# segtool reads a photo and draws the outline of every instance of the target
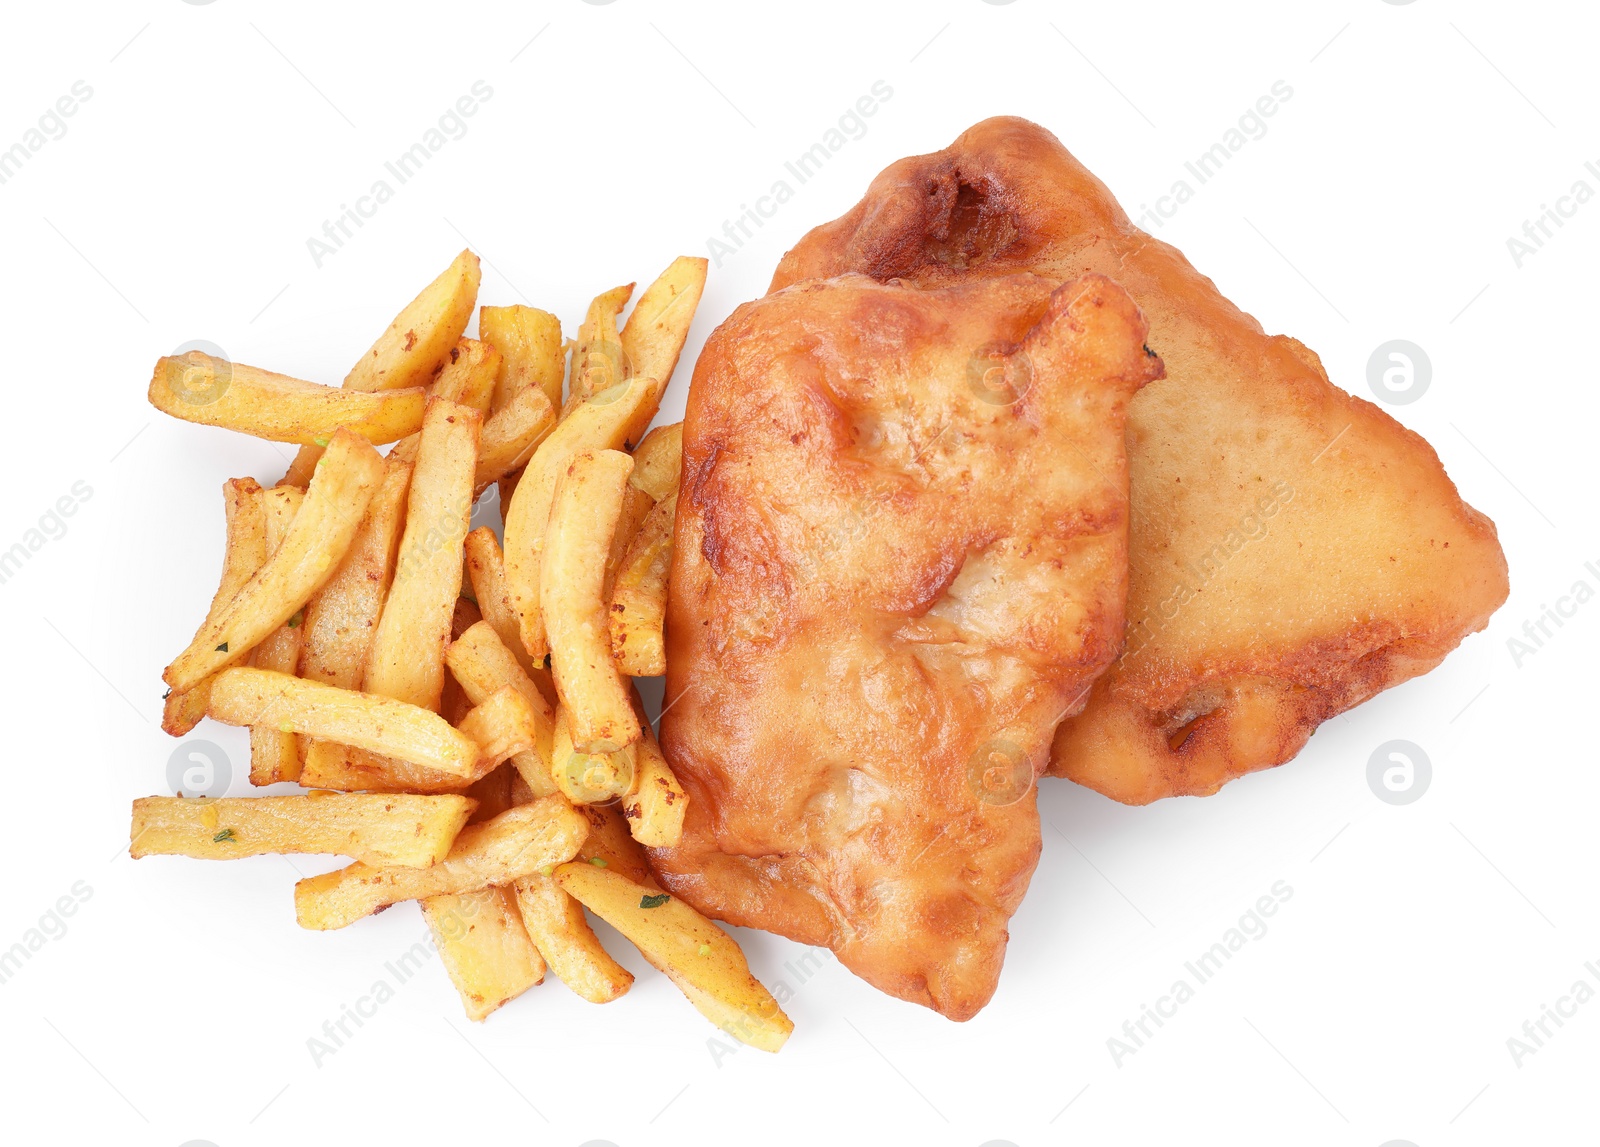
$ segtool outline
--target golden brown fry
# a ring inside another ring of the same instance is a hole
[[[622,811],[634,840],[647,847],[658,848],[676,847],[681,842],[684,819],[689,799],[670,767],[647,723],[643,740],[639,745],[633,786],[622,799]]]
[[[619,672],[634,677],[660,676],[665,673],[664,630],[668,578],[672,557],[673,526],[678,498],[675,492],[650,511],[619,567],[612,592],[609,619],[611,649]]]
[[[336,742],[474,780],[486,770],[480,768],[481,751],[478,743],[430,710],[383,696],[340,689],[266,670],[238,667],[220,673],[213,684],[209,717],[233,725],[273,724],[286,731]]]
[[[624,487],[618,518],[610,541],[601,593],[602,601],[611,602],[616,576],[647,517],[655,504],[650,495],[630,482]]]
[[[290,618],[331,575],[348,548],[383,473],[383,461],[374,448],[353,432],[342,428],[335,433],[284,542],[217,617],[208,619],[189,646],[163,673],[164,680],[175,692],[189,689],[209,675],[244,658],[260,641]]]
[[[468,579],[483,616],[528,675],[538,681],[541,673],[548,679],[548,672],[530,657],[521,643],[517,617],[505,575],[502,551],[492,528],[484,526],[470,532],[464,542]],[[552,695],[540,685],[547,698]],[[553,680],[549,680],[549,689],[553,692]]]
[[[541,613],[545,619],[558,695],[569,714],[573,746],[583,753],[614,753],[640,739],[640,729],[627,690],[612,657],[607,620],[608,603],[602,596],[605,566],[632,463],[630,456],[617,451],[583,451],[572,457],[557,486],[545,538],[540,590]]]
[[[549,651],[540,610],[540,558],[557,480],[574,454],[586,450],[616,450],[625,443],[629,421],[653,392],[649,380],[636,379],[609,401],[583,403],[557,425],[536,451],[519,478],[508,505],[502,490],[505,568],[526,651],[538,661]]]
[[[367,392],[429,385],[440,370],[451,349],[457,345],[470,319],[481,277],[479,261],[470,251],[462,251],[449,267],[411,301],[349,372],[342,385],[344,389]],[[306,485],[321,454],[316,446],[305,446],[298,452],[281,484]]]
[[[496,762],[481,756],[471,772],[462,776],[327,740],[312,740],[305,753],[300,782],[302,786],[345,792],[441,794],[471,794],[474,786],[496,770]]]
[[[493,769],[465,791],[465,795],[477,801],[477,807],[468,823],[477,823],[491,819],[517,804],[528,802],[513,800],[513,781],[518,775],[514,767],[507,762]]]
[[[412,471],[410,466],[392,458],[386,460],[384,477],[372,499],[353,542],[331,578],[306,604],[303,623],[304,637],[300,671],[306,679],[347,689],[360,689],[374,633],[395,565]]]
[[[495,1010],[543,980],[546,966],[525,928],[514,896],[510,888],[491,887],[472,892],[431,896],[420,903],[445,968],[457,990],[468,1018],[479,1023]]]
[[[631,826],[619,803],[600,805],[581,805],[575,806],[590,824],[590,831],[576,859],[594,864],[659,891],[643,847],[631,834]]]
[[[537,387],[547,398],[553,411],[561,409],[565,366],[565,349],[559,320],[553,314],[527,306],[483,307],[479,311],[479,336],[494,346],[503,357],[490,409],[498,413],[519,391],[530,385]]]
[[[231,859],[268,853],[338,854],[376,865],[427,867],[444,859],[477,803],[463,796],[363,795],[313,793],[304,795],[210,799],[174,797],[139,798],[133,802],[130,855],[136,859],[148,855],[182,855],[202,859]]]
[[[620,998],[633,984],[635,978],[606,952],[584,916],[583,906],[555,883],[552,877],[536,874],[519,879],[514,885],[515,898],[526,931],[550,968],[575,994],[592,1003],[601,1004]]]
[[[427,869],[370,866],[359,862],[333,872],[300,881],[295,888],[296,915],[303,928],[324,929],[342,927],[391,904],[441,894],[461,894],[494,885],[504,885],[575,856],[588,831],[588,822],[560,797],[552,796],[511,810],[490,821],[463,829],[446,859]]]
[[[523,671],[512,650],[501,641],[487,620],[465,630],[451,645],[445,656],[453,679],[459,682],[469,699],[480,705],[505,686],[517,690],[528,705],[535,728],[535,740],[529,750],[512,755],[511,762],[535,795],[543,796],[555,791],[551,772],[552,748],[555,714],[544,694],[532,678]]]
[[[250,782],[258,786],[298,779],[301,767],[301,754],[297,736],[269,725],[256,725],[250,727]],[[257,668],[293,675],[297,672],[303,640],[303,610],[266,637],[250,656],[249,663]],[[305,494],[296,486],[282,486],[266,492],[264,499],[268,557],[278,549],[302,503]]]
[[[503,686],[476,704],[459,724],[458,729],[478,743],[481,756],[497,764],[520,754],[533,751],[539,740],[539,723],[534,709],[526,696],[513,685]]]
[[[568,393],[562,411],[563,418],[584,401],[620,385],[630,374],[615,320],[632,295],[634,285],[630,283],[604,292],[592,301],[573,348]]]
[[[329,387],[191,351],[182,356],[159,358],[149,384],[148,399],[159,410],[186,421],[231,429],[263,439],[320,446],[342,426],[377,444],[394,441],[414,432],[420,425],[427,394],[417,387],[371,394]]]
[[[515,394],[488,419],[483,428],[475,481],[475,491],[479,493],[508,474],[524,466],[539,444],[556,425],[555,410],[541,389],[530,385]]]
[[[743,953],[732,937],[675,896],[659,893],[609,870],[580,862],[560,864],[554,875],[557,884],[633,942],[649,962],[667,975],[709,1020],[744,1043],[772,1053],[780,1049],[794,1027],[771,994],[752,976]]]
[[[430,397],[445,399],[475,409],[486,419],[500,363],[499,353],[487,343],[464,337],[451,352],[437,379],[428,390]],[[415,463],[421,433],[416,433],[396,442],[389,454],[388,458]]]
[[[570,732],[570,719],[565,707],[557,707],[552,737],[552,775],[556,786],[572,803],[593,804],[606,802],[630,791],[634,786],[637,768],[639,746],[637,742],[610,754],[586,754],[574,748]]]
[[[406,525],[395,573],[371,646],[363,689],[437,711],[443,687],[443,655],[449,639],[451,616],[461,589],[464,539],[470,519],[477,443],[482,417],[474,409],[443,399],[431,399],[407,503]]]
[[[674,372],[704,289],[707,272],[707,259],[695,257],[679,257],[642,294],[620,335],[623,357],[633,376],[653,380],[652,395],[640,407],[627,428],[626,441],[637,444],[658,409],[661,397]]]
[[[263,490],[253,478],[239,478],[224,482],[226,533],[224,567],[206,619],[207,624],[215,620],[266,560],[265,519],[262,506]],[[185,692],[170,691],[164,700],[162,729],[171,735],[183,736],[192,730],[204,716],[209,697],[208,680]]]
[[[656,502],[662,501],[678,490],[681,478],[683,427],[680,422],[652,428],[633,452],[635,466],[629,480],[631,484],[646,492]]]

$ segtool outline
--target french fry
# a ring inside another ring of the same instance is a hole
[[[405,529],[394,576],[370,649],[363,689],[437,711],[443,687],[443,655],[449,639],[451,616],[461,589],[463,570],[463,541],[470,521],[476,453],[481,417],[474,409],[443,399],[431,399],[408,497]]]
[[[601,1004],[618,999],[628,991],[634,982],[633,975],[613,959],[604,949],[584,915],[583,906],[547,876],[535,874],[517,880],[513,886],[516,901],[526,932],[550,968],[575,994],[592,1003]]]
[[[374,633],[396,561],[412,471],[409,465],[391,458],[386,461],[384,476],[366,511],[355,538],[331,578],[306,604],[302,628],[304,633],[300,672],[306,679],[347,689],[360,689]]]
[[[501,361],[499,352],[485,342],[463,337],[450,353],[428,393],[431,398],[442,398],[475,409],[486,419]],[[421,434],[413,434],[395,443],[388,457],[414,463]]]
[[[591,302],[573,347],[568,392],[562,411],[563,418],[586,400],[620,385],[630,374],[615,320],[632,296],[634,284],[630,283],[604,292]]]
[[[384,696],[344,690],[261,669],[238,667],[220,673],[213,685],[208,716],[230,725],[272,724],[282,730],[349,745],[475,781],[487,769],[480,769],[481,750],[478,743],[430,710]]]
[[[432,382],[452,348],[456,346],[470,320],[481,277],[479,259],[469,251],[462,251],[447,269],[417,295],[391,323],[345,377],[342,389],[367,392],[426,386]],[[321,455],[318,446],[305,446],[298,452],[281,484],[306,486]]]
[[[175,692],[190,689],[208,676],[243,659],[257,644],[304,606],[309,597],[326,582],[346,553],[384,471],[383,459],[368,442],[343,427],[335,433],[282,545],[245,584],[225,609],[202,625],[193,642],[163,673],[164,680]]]
[[[209,799],[174,797],[139,798],[133,802],[130,855],[136,859],[148,855],[180,855],[203,859],[229,859],[271,853],[339,854],[375,865],[426,867],[443,860],[477,804],[463,796],[361,795],[315,793],[306,795]]]
[[[634,379],[606,402],[586,401],[564,418],[539,446],[518,479],[508,504],[502,491],[505,568],[526,652],[538,661],[549,651],[539,601],[541,553],[557,480],[575,454],[585,450],[616,450],[624,444],[630,420],[653,391],[648,379]]]
[[[553,314],[527,306],[484,307],[479,310],[479,336],[494,346],[503,356],[491,407],[497,413],[520,391],[530,385],[536,386],[547,398],[553,411],[561,409],[565,364],[565,349],[559,320]]]
[[[579,862],[562,864],[554,871],[557,884],[630,940],[653,966],[664,972],[708,1019],[740,1041],[764,1051],[777,1052],[794,1027],[771,994],[755,979],[740,948],[732,937],[675,896],[656,892],[607,869]]]
[[[551,796],[508,811],[490,821],[462,829],[446,859],[426,869],[389,866],[376,867],[359,862],[333,872],[299,881],[295,889],[296,914],[301,927],[312,929],[340,928],[395,902],[443,894],[462,894],[495,885],[504,885],[575,856],[588,831],[588,822],[560,797]]]
[[[453,676],[473,703],[484,704],[501,689],[509,687],[520,693],[528,707],[535,731],[534,743],[528,750],[512,755],[511,763],[537,797],[555,792],[551,769],[555,713],[543,692],[524,670],[509,647],[499,639],[488,620],[468,628],[451,645],[446,654],[446,662]]]
[[[544,980],[545,962],[529,937],[511,889],[493,886],[473,892],[430,896],[420,902],[442,962],[458,992],[468,1018],[479,1023],[498,1008]]]
[[[569,715],[573,746],[582,753],[614,753],[637,741],[642,734],[626,688],[612,657],[605,600],[602,596],[605,566],[632,463],[630,456],[616,451],[583,451],[572,457],[557,486],[545,538],[540,587],[540,604],[548,634],[557,692]]]
[[[610,541],[601,593],[603,601],[611,602],[615,578],[654,504],[651,496],[630,481],[623,489],[618,518]]]
[[[679,490],[681,478],[683,424],[679,422],[651,429],[633,452],[635,466],[629,480],[630,484],[646,492],[656,502],[662,501]]]
[[[643,849],[631,835],[629,824],[618,805],[614,804],[575,806],[590,824],[589,834],[575,859],[608,869],[655,891],[660,891]]]
[[[185,421],[235,430],[258,438],[305,445],[321,445],[342,426],[375,443],[391,442],[415,432],[421,423],[427,394],[418,387],[370,394],[321,385],[210,356],[197,350],[178,357],[161,357],[155,366],[148,391],[149,402],[159,410]]]
[[[571,801],[580,804],[596,804],[609,801],[632,790],[637,773],[638,743],[632,744],[612,753],[590,754],[579,751],[573,745],[570,730],[570,718],[565,707],[560,705],[557,709],[552,737],[552,775],[557,789]]]
[[[642,294],[620,335],[623,356],[634,376],[652,379],[653,393],[637,410],[627,429],[625,441],[637,444],[659,408],[660,399],[674,372],[703,292],[709,264],[705,258],[679,257]]]
[[[675,492],[651,509],[619,567],[610,599],[609,628],[611,649],[618,672],[635,677],[659,676],[665,673],[664,624],[677,498]]]
[[[468,823],[476,823],[491,819],[517,804],[527,802],[513,800],[513,779],[518,775],[513,767],[508,762],[495,768],[467,789],[465,795],[477,802],[477,807]]]
[[[666,760],[650,727],[646,723],[642,742],[637,747],[637,762],[632,786],[622,799],[622,811],[634,840],[647,847],[676,847],[680,842],[688,798]]]
[[[519,754],[533,751],[539,739],[539,723],[534,709],[527,697],[514,686],[508,683],[476,704],[460,723],[458,729],[479,744],[480,756],[498,764]]]
[[[511,472],[525,465],[538,445],[556,424],[555,411],[542,390],[530,384],[516,393],[487,420],[483,429],[475,479],[475,491],[479,493]]]
[[[261,487],[253,478],[240,478],[224,482],[226,533],[224,567],[206,619],[206,625],[215,620],[266,560],[266,539]],[[209,697],[209,679],[186,692],[170,691],[164,699],[162,729],[171,735],[182,736],[191,731],[204,716]]]
[[[464,543],[468,579],[483,616],[524,671],[538,683],[548,699],[553,695],[553,681],[541,664],[536,664],[521,643],[517,616],[505,575],[502,551],[492,528],[486,526],[470,531]],[[543,683],[539,680],[541,674],[547,679]]]
[[[258,786],[298,779],[301,767],[299,741],[294,735],[268,725],[257,725],[250,728],[250,782]],[[296,674],[303,642],[303,610],[265,638],[251,654],[249,661],[254,667],[292,675]],[[264,498],[268,557],[279,547],[302,503],[305,494],[297,486],[281,486],[266,492]]]
[[[481,756],[471,772],[462,776],[327,740],[312,740],[305,752],[300,783],[304,787],[350,792],[438,794],[471,794],[474,786],[496,770],[496,762]]]

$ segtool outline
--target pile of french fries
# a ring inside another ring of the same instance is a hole
[[[476,339],[464,336],[478,298],[479,259],[465,251],[406,307],[336,389],[196,353],[158,361],[148,390],[151,403],[178,418],[300,446],[284,479],[270,490],[245,477],[225,483],[226,550],[220,584],[193,642],[165,669],[164,729],[182,737],[204,717],[249,728],[252,784],[299,783],[302,794],[245,798],[150,797],[133,802],[131,854],[227,859],[269,852],[339,853],[355,863],[295,886],[296,915],[303,928],[336,929],[403,900],[418,900],[469,1017],[479,1021],[553,972],[582,998],[601,1004],[626,994],[634,978],[601,947],[584,909],[609,922],[719,1027],[754,1047],[777,1051],[793,1027],[728,933],[656,885],[641,847],[676,845],[688,801],[654,738],[632,678],[664,673],[663,624],[681,460],[681,425],[648,429],[673,374],[705,283],[706,260],[680,257],[642,294],[619,331],[632,284],[598,296],[571,343],[554,315],[526,306],[481,307]],[[469,530],[473,505],[496,484],[505,528]]]

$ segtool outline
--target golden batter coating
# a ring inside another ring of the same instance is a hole
[[[1019,118],[980,122],[944,151],[899,161],[880,174],[854,210],[811,232],[782,260],[772,288],[853,271],[931,289],[1029,270],[1059,281],[1096,271],[1122,283],[1150,321],[1149,343],[1166,362],[1167,378],[1141,392],[1127,412],[1132,499],[1127,649],[1096,685],[1087,708],[1058,731],[1051,771],[1135,805],[1176,794],[1210,794],[1233,777],[1290,760],[1322,721],[1435,666],[1468,634],[1482,628],[1508,594],[1507,568],[1492,521],[1462,502],[1431,447],[1378,408],[1331,385],[1316,355],[1292,338],[1268,335],[1171,247],[1134,227],[1106,188],[1041,127]]]
[[[1125,292],[1099,275],[1064,284],[1022,273],[927,291],[853,275],[799,285],[739,308],[709,340],[696,366],[684,427],[683,478],[669,596],[667,682],[662,744],[690,799],[681,846],[651,851],[661,883],[709,915],[831,947],[847,967],[887,992],[966,1020],[994,993],[1008,929],[1041,850],[1033,783],[1047,764],[1052,732],[1120,649],[1124,620],[1127,506],[1124,413],[1126,401],[1162,367],[1144,345],[1145,322]]]

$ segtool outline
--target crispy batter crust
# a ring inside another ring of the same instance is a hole
[[[1375,406],[1331,385],[1316,355],[1292,338],[1268,335],[1171,247],[1134,228],[1106,188],[1043,129],[1025,120],[999,117],[976,125],[942,152],[903,160],[886,169],[850,213],[809,233],[780,263],[772,288],[852,271],[931,288],[1029,270],[1058,281],[1097,271],[1122,283],[1150,320],[1149,343],[1167,362],[1167,379],[1142,391],[1128,409],[1132,496],[1127,649],[1097,684],[1085,712],[1060,726],[1051,770],[1127,803],[1144,803],[1167,795],[1212,793],[1233,777],[1290,760],[1321,721],[1434,666],[1468,634],[1482,628],[1508,594],[1507,566],[1492,521],[1462,502],[1431,447]]]
[[[797,286],[741,307],[710,339],[698,360],[684,424],[683,478],[669,596],[667,697],[661,742],[690,799],[681,846],[651,853],[662,883],[706,913],[833,948],[847,966],[883,990],[965,1020],[993,995],[1008,931],[1041,849],[1032,783],[1047,764],[1052,730],[1121,648],[1126,562],[1125,401],[1161,368],[1144,346],[1145,322],[1124,291],[1098,275],[1062,285],[1024,273],[927,292],[855,275]]]

